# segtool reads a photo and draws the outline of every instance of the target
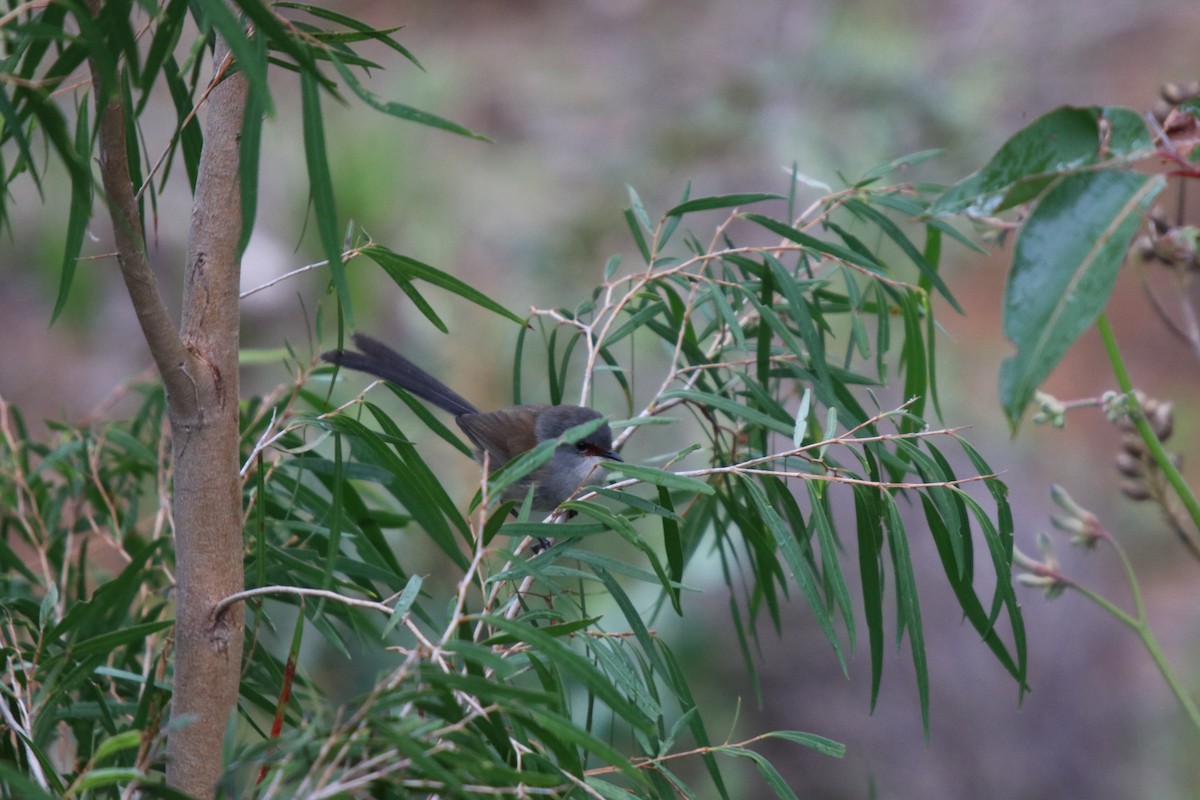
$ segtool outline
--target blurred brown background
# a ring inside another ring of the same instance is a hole
[[[380,242],[474,283],[516,311],[579,301],[612,253],[636,258],[621,216],[633,184],[655,217],[691,183],[693,196],[748,191],[785,191],[787,166],[834,185],[894,156],[941,147],[947,154],[919,168],[920,179],[951,181],[978,167],[1016,129],[1059,104],[1117,104],[1149,109],[1161,83],[1200,78],[1200,11],[1193,0],[870,0],[835,1],[635,0],[456,1],[341,3],[341,9],[381,25],[407,25],[400,38],[426,66],[426,74],[378,52],[389,68],[370,83],[380,95],[449,117],[492,138],[490,145],[387,119],[358,105],[325,101],[340,209]],[[1018,708],[1015,687],[961,619],[916,525],[913,553],[929,566],[920,587],[931,663],[932,731],[924,743],[907,648],[888,659],[878,710],[869,716],[869,665],[862,640],[848,682],[798,602],[781,640],[764,629],[761,669],[766,708],[758,708],[732,639],[720,580],[692,602],[691,619],[705,618],[703,639],[662,627],[694,669],[713,737],[735,740],[775,727],[821,733],[849,746],[845,760],[822,759],[783,743],[765,746],[800,797],[1065,798],[1195,797],[1200,790],[1197,739],[1133,635],[1074,594],[1046,604],[1035,590],[1023,589],[1034,692]],[[1056,481],[1100,515],[1135,554],[1156,631],[1187,684],[1200,691],[1196,605],[1199,571],[1164,530],[1153,509],[1121,503],[1111,462],[1118,436],[1094,413],[1082,413],[1061,432],[1027,426],[1011,441],[996,397],[996,373],[1009,348],[1000,332],[999,311],[1006,253],[986,259],[958,250],[946,279],[969,313],[962,318],[943,308],[940,377],[947,424],[975,426],[970,436],[1010,484],[1021,547],[1030,553],[1050,511],[1047,486]],[[86,263],[68,314],[49,330],[67,197],[52,191],[44,206],[32,191],[18,198],[18,220],[0,256],[0,322],[8,346],[0,362],[0,396],[23,407],[28,418],[78,418],[150,363],[112,263]],[[506,402],[515,330],[465,304],[430,293],[454,334],[432,334],[401,294],[364,266],[354,268],[361,327],[396,339],[481,405]],[[311,233],[302,237],[307,195],[294,80],[285,73],[276,82],[279,113],[268,126],[258,225],[245,265],[245,287],[319,258]],[[1148,392],[1179,403],[1175,450],[1196,442],[1196,365],[1152,315],[1132,276],[1124,276],[1111,317],[1136,379]],[[323,281],[313,274],[254,297],[246,306],[245,346],[273,351],[289,339],[305,352]],[[159,201],[152,256],[174,302],[190,204],[181,175]],[[1094,395],[1113,386],[1098,341],[1089,333],[1047,387],[1065,398]],[[1103,550],[1085,557],[1059,546],[1067,571],[1128,605],[1117,562]],[[278,358],[245,370],[247,392],[274,385]],[[763,783],[747,768],[734,797],[767,797]],[[105,253],[109,222],[95,222],[89,252]],[[150,141],[166,142],[171,120],[150,124]]]

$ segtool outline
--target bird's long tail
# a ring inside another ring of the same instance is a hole
[[[351,369],[365,372],[392,382],[409,392],[457,416],[470,413],[478,413],[478,409],[451,389],[383,343],[364,334],[355,334],[352,339],[362,352],[343,350],[326,352],[320,357],[324,360]]]

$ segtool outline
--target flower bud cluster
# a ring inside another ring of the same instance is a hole
[[[1125,414],[1113,420],[1122,431],[1122,448],[1115,459],[1116,470],[1124,477],[1120,490],[1130,499],[1136,501],[1152,500],[1162,496],[1162,482],[1160,470],[1153,456],[1147,450],[1144,442],[1127,410]],[[1137,392],[1138,404],[1145,419],[1157,439],[1165,443],[1174,433],[1173,404],[1144,396]],[[1178,467],[1181,460],[1180,454],[1171,454],[1172,461]]]

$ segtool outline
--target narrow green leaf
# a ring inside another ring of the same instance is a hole
[[[757,214],[743,214],[744,218],[766,229],[817,253],[858,266],[873,272],[881,272],[878,261],[845,247],[819,239],[782,222]]]
[[[30,144],[25,132],[23,123],[4,86],[0,84],[0,115],[3,119],[3,124],[0,128],[0,142],[4,142],[11,136],[17,143],[19,156],[18,165],[23,161],[28,167],[27,173],[33,181],[39,196],[44,198],[41,179],[41,171],[37,167],[30,148]]]
[[[92,756],[93,761],[98,763],[108,756],[121,751],[138,747],[142,739],[142,732],[138,730],[127,730],[108,737],[97,746]]]
[[[192,191],[195,191],[198,174],[200,157],[203,149],[203,136],[199,121],[194,115],[190,116],[192,108],[191,92],[179,71],[179,67],[173,56],[168,56],[163,65],[162,72],[175,109],[177,124],[176,136],[172,140],[169,148],[167,165],[168,169],[176,146],[180,147],[183,157],[183,163]]]
[[[645,623],[632,601],[616,579],[601,567],[591,563],[591,568],[607,589],[611,597],[620,609],[651,667],[654,674],[666,674],[666,667],[660,657],[659,651]],[[681,613],[677,606],[676,613]],[[661,714],[661,709],[656,710]]]
[[[812,391],[811,387],[805,387],[795,418],[795,424],[792,436],[792,441],[795,448],[801,447],[806,434],[812,398]]]
[[[749,193],[745,194],[733,194],[698,198],[684,202],[672,208],[665,213],[664,217],[672,217],[694,212],[735,207],[749,205],[769,200],[782,200],[787,198],[783,195],[759,193]]]
[[[764,426],[790,438],[795,428],[792,419],[777,419],[743,405],[728,397],[694,390],[669,390],[661,395],[661,399],[680,398],[707,408],[712,408],[725,412],[733,419]]]
[[[782,800],[798,800],[797,796],[773,765],[762,755],[754,751],[745,748],[732,746],[720,746],[720,752],[748,759],[753,762],[776,796]]]
[[[22,800],[62,800],[62,786],[53,769],[53,760],[41,756],[39,759],[54,785],[52,786],[53,792],[47,791],[40,785],[29,777],[30,771],[28,767],[19,767],[15,760],[0,762],[0,779],[5,787],[12,791],[12,797],[18,797]]]
[[[794,579],[806,598],[814,617],[830,644],[844,673],[849,669],[830,616],[818,591],[816,577],[794,534],[788,530],[783,520],[771,505],[764,491],[752,477],[740,482],[752,499],[763,522],[771,533],[776,545],[793,574]]]
[[[606,283],[612,279],[620,265],[622,259],[620,254],[613,254],[607,261],[603,270],[603,279]]]
[[[533,646],[535,650],[552,659],[556,667],[574,677],[606,704],[626,723],[648,734],[654,733],[654,723],[618,692],[614,686],[602,675],[590,661],[567,647],[556,638],[538,629],[531,628],[519,622],[498,616],[484,616],[482,622]]]
[[[772,731],[763,735],[769,738],[778,738],[797,743],[822,754],[837,758],[843,758],[847,749],[845,745],[830,739],[815,734],[793,731]]]
[[[162,7],[155,20],[154,30],[141,73],[139,83],[139,88],[143,94],[136,113],[139,117],[149,100],[151,89],[157,82],[166,59],[175,49],[179,42],[187,9],[187,0],[169,0]]]
[[[145,780],[146,774],[135,768],[125,767],[110,767],[106,768],[93,768],[83,773],[71,786],[71,791],[64,796],[70,798],[97,788],[122,784],[130,784]]]
[[[660,584],[667,593],[677,614],[681,614],[678,584],[673,584],[657,553],[638,533],[632,524],[625,518],[611,512],[607,509],[592,503],[580,501],[567,501],[561,505],[561,508],[577,512],[605,524],[641,552],[649,562]]]
[[[640,497],[629,492],[602,486],[595,486],[590,489],[598,495],[622,504],[631,509],[637,510],[653,516],[668,517],[677,522],[683,519],[679,515],[648,498]]]
[[[848,203],[848,209],[853,213],[867,220],[898,246],[908,259],[917,269],[922,280],[933,286],[958,314],[966,314],[953,296],[935,268],[915,246],[895,222],[866,202],[851,199]]]
[[[601,465],[609,472],[617,472],[628,477],[633,478],[649,484],[665,488],[710,495],[714,494],[715,490],[709,483],[691,477],[652,467],[622,462],[607,462]]]
[[[523,318],[505,308],[486,295],[464,282],[434,267],[407,256],[402,255],[380,245],[369,245],[361,250],[361,254],[366,256],[382,268],[399,283],[414,280],[420,280],[437,286],[523,326],[526,322]]]
[[[927,149],[897,158],[891,161],[877,166],[869,170],[856,182],[855,186],[862,188],[895,171],[914,166],[939,156],[945,151],[940,149]]]
[[[648,266],[651,262],[651,254],[648,245],[640,227],[638,226],[637,218],[631,209],[626,209],[624,213],[625,220],[637,247],[644,261]]]
[[[816,533],[820,550],[822,578],[831,601],[831,606],[835,606],[841,613],[845,626],[852,654],[857,646],[856,639],[857,635],[854,610],[846,580],[842,568],[837,538],[830,515],[827,510],[828,496],[823,485],[818,482],[812,481],[807,484],[810,501],[810,522]]]
[[[929,736],[929,682],[928,669],[916,581],[907,536],[894,501],[889,494],[881,492],[880,496],[886,506],[885,525],[896,583],[897,614],[900,622],[898,635],[907,630],[917,684],[924,733],[927,740]]]
[[[90,219],[93,201],[93,185],[89,170],[86,174],[71,172],[71,195],[58,292],[51,316],[51,325],[56,320],[65,307],[73,280],[87,225]],[[88,109],[88,103],[79,103],[74,146],[75,153],[82,159],[87,159],[90,152],[91,136]]]
[[[40,604],[38,624],[39,630],[44,630],[49,626],[57,623],[57,606],[59,599],[59,594],[57,583],[52,581],[47,588],[46,593]]]
[[[249,84],[249,90],[259,95],[261,106],[270,114],[273,108],[267,77],[267,63],[262,50],[254,45],[248,38],[242,23],[229,9],[225,3],[217,2],[205,2],[198,6],[206,20],[214,26],[228,45],[240,70],[246,77]],[[314,80],[308,73],[302,73],[302,95],[305,80]]]
[[[340,231],[325,142],[324,121],[320,106],[319,85],[317,79],[307,71],[300,74],[302,123],[306,163],[310,185],[310,195],[320,242],[329,266],[339,305],[350,329],[355,327],[350,290],[342,257]]]
[[[239,254],[243,253],[253,233],[257,209],[261,144],[264,118],[266,111],[260,95],[249,91],[246,100],[242,132],[239,141],[239,169],[241,216],[241,230],[238,247]],[[265,49],[265,43],[261,37],[256,37],[256,43]]]
[[[296,2],[276,2],[277,7],[289,8],[303,11],[317,18],[337,23],[360,33],[366,37],[381,42],[404,57],[424,72],[424,68],[411,52],[394,40],[390,34],[401,28],[376,29],[358,20],[333,10],[309,4]]]
[[[320,50],[310,46],[307,40],[293,34],[283,23],[275,11],[259,0],[234,0],[235,4],[252,24],[257,42],[251,43],[258,46],[260,60],[254,63],[265,63],[268,42],[275,50],[285,53],[295,60],[301,71],[319,76],[314,54]]]
[[[729,795],[721,773],[711,750],[711,740],[687,681],[686,672],[673,653],[661,639],[657,639],[656,643],[668,670],[662,678],[671,688],[678,700],[681,708],[687,712],[688,726],[697,746],[702,749],[702,757],[710,777],[722,800],[729,800]],[[697,713],[689,713],[695,708]]]
[[[861,486],[854,486],[859,568],[865,621],[867,625],[872,676],[871,681],[871,710],[875,708],[881,683],[883,664],[883,583],[881,519],[882,515],[876,490]]]
[[[605,339],[606,346],[611,348],[614,344],[643,327],[647,321],[663,313],[666,305],[660,301],[652,301],[633,312],[621,325],[610,333]],[[627,307],[626,311],[633,311]]]
[[[394,281],[401,289],[421,314],[436,328],[443,333],[449,334],[449,328],[412,282],[400,275],[390,273]]]
[[[486,136],[476,133],[461,125],[431,113],[423,111],[401,103],[381,100],[365,88],[350,69],[343,64],[330,50],[329,55],[340,76],[357,96],[374,109],[395,118],[435,128],[466,137],[482,141],[490,141]]]
[[[829,441],[836,437],[837,429],[837,407],[830,405],[827,410],[825,423],[822,435],[822,439],[825,443],[818,449],[818,459],[823,460],[829,445]]]
[[[1081,333],[1094,322],[1107,303],[1119,268],[1145,215],[1165,185],[1163,177],[1131,172],[1101,171],[1068,176],[1046,195],[1025,223],[1017,242],[1005,294],[1004,333],[1017,347],[1017,354],[1005,361],[1000,370],[1000,394],[1010,424],[1015,430],[1030,399]]]
[[[71,653],[74,657],[79,658],[99,653],[107,653],[127,644],[135,642],[140,642],[152,634],[174,625],[174,620],[163,620],[133,625],[97,635],[87,639],[74,643]]]
[[[402,459],[391,449],[383,438],[355,419],[343,414],[322,420],[324,425],[337,432],[353,437],[356,455],[361,460],[384,467],[392,477],[385,487],[396,496],[417,522],[441,549],[462,569],[467,568],[467,560],[461,551],[447,520],[451,519],[459,530],[465,529],[465,523],[445,494],[445,490],[415,453],[412,447],[393,436],[393,446],[402,449],[409,457]],[[367,404],[368,409],[385,430],[395,431],[395,425],[389,416],[371,404]]]
[[[413,574],[409,579],[394,605],[393,610],[381,634],[384,638],[407,615],[420,593],[423,580],[420,575]]]
[[[639,195],[632,185],[627,185],[627,189],[629,196],[631,205],[631,209],[637,221],[646,232],[653,232],[654,228],[646,211]]]
[[[673,585],[679,583],[682,579],[685,562],[681,526],[679,522],[683,518],[675,516],[673,503],[669,491],[666,487],[658,486],[659,503],[668,510],[669,514],[665,514],[660,516],[663,534],[663,545],[667,561],[667,566],[670,579]]]

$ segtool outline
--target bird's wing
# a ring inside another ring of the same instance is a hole
[[[535,426],[537,417],[548,405],[525,405],[488,412],[483,412],[459,415],[456,419],[458,425],[481,453],[487,452],[491,469],[498,468],[513,458],[531,449],[536,445]]]

